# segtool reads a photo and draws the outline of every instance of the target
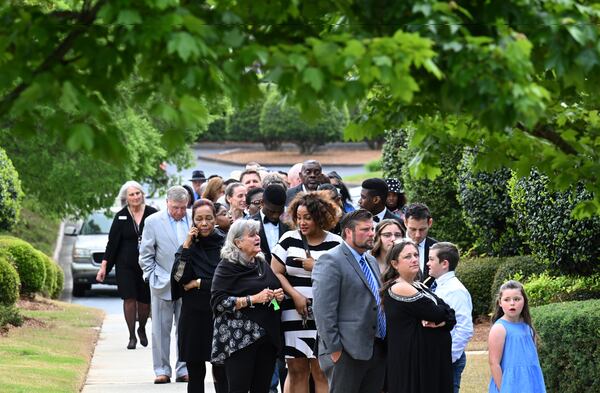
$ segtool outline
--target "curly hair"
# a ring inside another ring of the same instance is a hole
[[[288,206],[288,212],[292,219],[294,225],[297,226],[297,211],[300,206],[305,206],[312,218],[320,229],[325,230],[329,230],[335,227],[337,223],[339,215],[338,212],[340,209],[338,205],[329,197],[329,191],[312,191],[314,192],[303,193],[299,193]]]

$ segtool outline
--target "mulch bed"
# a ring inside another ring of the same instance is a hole
[[[310,159],[319,161],[323,165],[363,165],[370,161],[381,158],[381,150],[358,150],[336,149],[330,149],[326,151],[318,151],[311,155],[301,154],[297,151],[269,151],[238,149],[233,149],[218,154],[206,155],[205,157],[222,161],[238,165],[244,165],[249,162],[255,161],[263,165],[290,165]]]
[[[39,311],[40,310],[44,311],[53,310],[61,310],[62,308],[58,306],[54,303],[49,301],[42,298],[38,298],[30,299],[20,298],[17,303],[17,307],[20,309]]]

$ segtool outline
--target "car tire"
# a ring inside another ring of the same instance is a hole
[[[74,282],[72,291],[72,295],[76,297],[82,297],[85,295],[85,291],[92,288],[90,284],[75,284]]]

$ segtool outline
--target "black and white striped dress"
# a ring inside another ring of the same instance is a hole
[[[314,319],[308,319],[304,325],[301,315],[296,310],[293,300],[287,294],[282,303],[282,328],[285,340],[284,353],[287,358],[316,358],[315,350],[317,333]],[[286,277],[291,285],[304,296],[312,300],[312,291],[311,272],[303,269],[301,262],[296,262],[295,258],[306,258],[306,254],[299,230],[293,230],[284,233],[272,251],[272,255],[286,267]],[[316,260],[324,253],[342,243],[342,237],[326,231],[326,237],[321,244],[315,246],[309,245],[311,256]]]

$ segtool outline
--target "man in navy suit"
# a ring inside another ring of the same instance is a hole
[[[411,203],[408,207],[405,213],[404,224],[406,228],[406,237],[414,241],[417,245],[419,252],[419,263],[422,274],[421,281],[429,286],[433,281],[429,276],[429,266],[427,265],[430,247],[438,241],[428,236],[428,232],[432,225],[432,217],[429,208],[424,203]]]

